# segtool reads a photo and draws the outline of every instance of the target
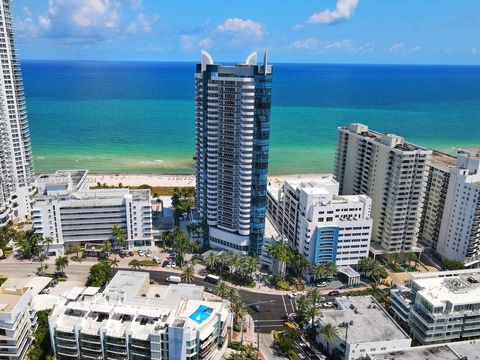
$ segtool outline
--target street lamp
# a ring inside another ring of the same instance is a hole
[[[345,327],[345,338],[344,345],[345,349],[344,351],[345,359],[347,359],[347,348],[348,330],[349,326],[351,326],[354,324],[353,320],[348,321],[350,322],[343,322],[339,324],[339,327]]]

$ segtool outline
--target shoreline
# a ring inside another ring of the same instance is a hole
[[[117,186],[121,183],[124,187],[132,186],[149,185],[153,187],[195,187],[195,175],[177,175],[173,174],[169,175],[160,174],[120,173],[115,174],[103,173],[89,173],[87,177],[87,181],[91,186],[95,186],[97,183],[104,184],[108,186]],[[290,180],[313,176],[325,175],[329,175],[332,173],[325,173],[293,174],[286,174],[282,175],[278,174],[268,176],[269,182],[279,184],[286,180]]]

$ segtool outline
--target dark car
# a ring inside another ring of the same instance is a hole
[[[211,287],[206,287],[205,290],[205,292],[212,293],[214,293],[214,289]]]
[[[119,254],[120,258],[125,258],[127,255],[123,252],[122,252]]]
[[[253,304],[255,305],[250,305],[251,309],[252,309],[256,312],[260,312],[261,310],[260,306],[258,305],[257,305]]]
[[[129,251],[128,254],[129,258],[130,257],[134,256],[134,252],[133,251]]]
[[[328,296],[338,296],[340,294],[339,291],[335,290],[334,291],[330,291],[328,294]]]
[[[162,267],[165,268],[169,263],[170,262],[166,260],[162,263]]]

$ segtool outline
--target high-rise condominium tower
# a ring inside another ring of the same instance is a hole
[[[391,134],[383,134],[370,130],[366,125],[358,124],[350,124],[347,128],[342,127],[338,129],[338,138],[334,171],[336,178],[340,183],[340,192],[345,195],[353,195],[364,194],[372,198],[372,207],[371,216],[373,220],[372,240],[380,244],[384,251],[391,252],[403,252],[418,251],[416,247],[421,219],[427,173],[427,168],[433,151],[407,142],[402,137]]]
[[[252,53],[243,64],[232,66],[224,66],[214,63],[209,53],[203,51],[201,64],[197,64],[195,78],[196,102],[196,205],[198,210],[209,225],[209,241],[212,248],[232,250],[244,253],[260,254],[264,235],[266,209],[270,111],[272,66],[267,64],[266,54],[262,65],[256,65],[257,53]]]
[[[1,60],[0,87],[0,226],[15,217],[23,218],[30,214],[32,189],[32,160],[30,139],[20,66],[16,55],[14,35],[12,27],[12,20],[10,14],[10,0],[0,0],[0,56]]]

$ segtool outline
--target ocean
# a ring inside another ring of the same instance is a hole
[[[194,63],[78,61],[23,61],[22,66],[33,151],[35,173],[70,168],[85,168],[97,173],[137,173],[192,174],[194,149]],[[457,148],[480,145],[480,66],[331,65],[327,64],[274,64],[269,173],[274,174],[323,173],[332,171],[337,127],[354,122],[361,122],[378,131],[398,134],[412,142],[454,154]]]

